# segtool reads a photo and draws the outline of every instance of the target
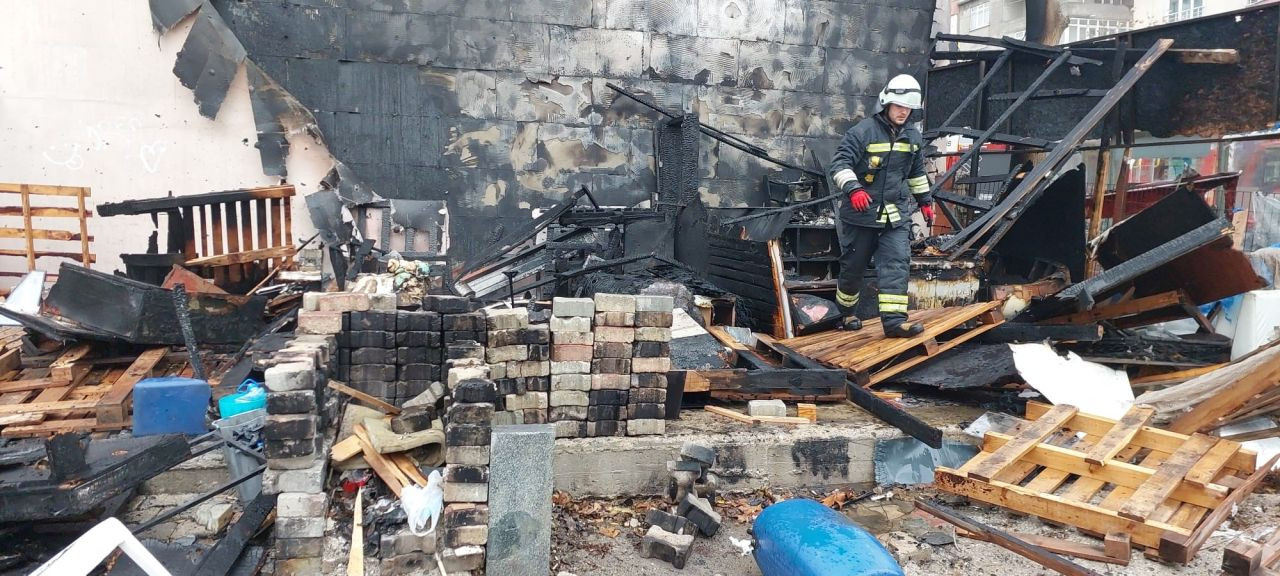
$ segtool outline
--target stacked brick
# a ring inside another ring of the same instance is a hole
[[[654,296],[643,295],[635,297],[635,334],[632,350],[630,387],[627,410],[628,414],[627,435],[648,435],[665,433],[667,374],[670,369],[670,344],[673,319],[673,299],[668,296]]]
[[[591,366],[594,357],[592,323],[596,305],[592,299],[580,298],[554,298],[550,323],[551,347],[549,408],[548,421],[554,424],[556,438],[569,438],[584,437],[588,435],[588,413],[592,388]]]
[[[549,334],[548,325],[531,325],[529,312],[526,308],[486,310],[486,318],[488,331],[485,355],[491,377],[495,384],[498,399],[494,425],[502,425],[546,423],[548,415],[548,396],[550,369]]]
[[[633,343],[635,338],[635,297],[630,295],[595,294],[594,337],[590,399],[588,410],[588,436],[604,436],[627,435],[627,409],[632,368]]]
[[[368,310],[347,312],[342,316],[342,330],[337,337],[339,349],[339,369],[338,378],[353,388],[392,403],[397,399],[397,339],[396,335],[397,317],[395,311]]]
[[[297,335],[283,347],[255,364],[265,369],[265,383],[267,390],[267,419],[263,428],[264,448],[268,466],[263,476],[263,492],[279,494],[275,535],[277,575],[312,574],[321,570],[327,499],[323,484],[326,470],[324,423],[331,417],[335,403],[325,401],[324,389],[337,345],[332,335]]]
[[[441,521],[440,541],[437,547],[446,570],[451,574],[481,569],[484,564],[488,533],[488,494],[490,445],[497,393],[494,383],[489,380],[473,378],[459,381],[453,389],[452,401],[445,415],[446,463],[443,487],[445,507]]]
[[[398,405],[421,394],[429,388],[432,383],[441,381],[444,356],[441,331],[442,323],[439,313],[427,311],[398,311],[396,315],[395,335],[396,339],[396,379],[392,403]]]

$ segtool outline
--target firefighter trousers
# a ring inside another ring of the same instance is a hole
[[[840,264],[841,270],[837,285],[837,303],[845,316],[852,315],[862,288],[865,271],[874,256],[877,274],[879,315],[886,330],[899,326],[907,320],[908,299],[907,295],[910,252],[910,230],[908,226],[888,227],[866,227],[854,225],[841,219],[842,237]]]

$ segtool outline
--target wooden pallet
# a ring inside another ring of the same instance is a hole
[[[885,381],[892,377],[960,344],[969,341],[1001,324],[1004,320],[999,311],[1002,301],[993,301],[958,307],[925,310],[912,312],[909,321],[924,324],[925,330],[920,335],[907,339],[885,338],[879,319],[867,320],[861,330],[824,332],[780,341],[786,346],[825,365],[847,369],[860,384],[871,386]],[[947,338],[946,333],[958,329],[963,331]]]
[[[79,345],[67,349],[48,368],[27,368],[12,373],[10,379],[0,382],[0,437],[33,437],[65,432],[93,432],[125,429],[131,425],[130,411],[133,387],[142,379],[155,375],[190,375],[190,369],[185,360],[167,359],[168,347],[157,347],[146,351],[130,361],[98,360],[87,358],[91,351],[88,345]]]
[[[1136,405],[1119,421],[1083,414],[1070,405],[1053,406],[1032,402],[1027,404],[1028,423],[1011,436],[992,432],[985,436],[981,452],[959,469],[937,468],[934,484],[942,490],[1042,518],[1049,522],[1070,525],[1093,536],[1122,532],[1130,535],[1132,544],[1171,562],[1188,563],[1221,522],[1261,482],[1280,456],[1261,466],[1256,466],[1256,454],[1231,441],[1202,435],[1188,436],[1146,426],[1154,410]]]

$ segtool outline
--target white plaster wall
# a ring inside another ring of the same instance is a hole
[[[0,34],[0,182],[47,184],[91,187],[93,204],[278,184],[262,172],[244,69],[241,68],[215,121],[199,116],[191,91],[181,85],[172,72],[175,59],[190,29],[190,18],[161,38],[153,31],[148,4],[143,0],[0,0],[4,32]],[[144,253],[152,225],[149,217],[90,218],[91,246],[98,258],[95,270],[123,270],[119,253]],[[299,189],[293,205],[294,238],[305,238],[314,232],[301,197],[314,190],[333,162],[325,148],[304,135],[294,135],[288,167],[289,181]],[[26,271],[26,259],[0,256],[0,271]],[[41,269],[56,270],[61,259],[45,258],[36,263]],[[19,205],[18,195],[0,193],[0,204]],[[0,216],[0,226],[22,226],[21,218]],[[0,239],[0,248],[23,248],[22,241]],[[0,288],[12,285],[17,279],[0,277]],[[48,243],[46,247],[66,249],[73,243]]]

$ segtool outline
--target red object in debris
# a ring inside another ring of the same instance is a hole
[[[353,495],[362,487],[368,484],[372,475],[355,471],[346,471],[341,478],[341,484],[344,495]]]

